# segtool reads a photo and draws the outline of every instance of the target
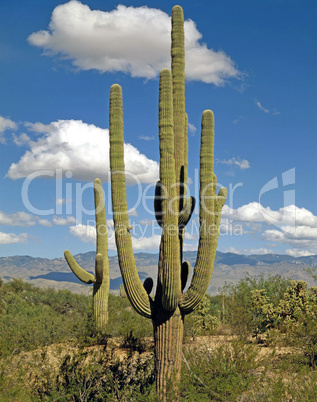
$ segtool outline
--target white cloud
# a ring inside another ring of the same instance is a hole
[[[26,133],[22,133],[22,134],[18,136],[14,134],[13,135],[13,139],[14,143],[18,146],[22,146],[28,144],[29,140],[30,142],[30,138]]]
[[[197,244],[192,244],[184,243],[184,245],[183,250],[186,251],[197,251]]]
[[[217,162],[227,165],[232,166],[237,166],[242,170],[250,168],[250,164],[249,161],[245,160],[246,159],[241,160],[234,157],[228,160],[224,160],[220,161],[218,160]]]
[[[229,217],[234,220],[244,222],[273,223],[279,226],[283,225],[285,230],[291,227],[306,227],[317,228],[317,216],[314,216],[312,212],[304,208],[300,208],[294,205],[283,207],[276,211],[273,210],[269,207],[263,207],[259,202],[252,202],[235,209],[231,208],[227,205],[224,205],[222,212],[222,216]]]
[[[52,222],[48,221],[50,220],[44,219],[38,219],[38,223],[43,226],[50,227],[52,226]]]
[[[16,123],[9,119],[5,118],[1,116],[0,117],[0,134],[9,129],[14,130],[18,129]]]
[[[0,244],[11,244],[22,243],[26,243],[28,239],[28,235],[25,233],[23,233],[19,235],[17,235],[13,233],[6,233],[0,232]]]
[[[142,236],[140,237],[132,237],[132,246],[135,251],[142,250],[154,250],[158,251],[160,243],[161,237],[160,235],[153,235],[149,237]],[[95,226],[86,225],[82,225],[78,224],[69,228],[70,232],[77,237],[82,241],[88,243],[96,243],[96,231]],[[114,231],[107,224],[108,230],[108,246],[109,250],[116,250]]]
[[[66,203],[66,200],[62,198],[60,198],[56,200],[56,205],[62,205]]]
[[[161,235],[153,235],[150,237],[142,237],[138,238],[132,237],[132,241],[133,249],[137,251],[138,250],[154,250],[158,251],[161,239]]]
[[[23,212],[17,212],[12,214],[8,214],[2,211],[0,211],[0,225],[13,226],[18,226],[25,227],[34,226],[36,223],[36,219],[34,216],[22,211]]]
[[[275,109],[272,111],[271,111],[263,106],[256,98],[254,101],[254,102],[257,107],[263,112],[269,114],[275,115],[279,115],[281,113],[279,112]]]
[[[189,132],[193,135],[195,135],[195,134],[197,130],[197,129],[193,123],[192,125],[189,121],[188,124],[188,128]]]
[[[98,177],[103,181],[107,181],[109,177],[109,131],[104,129],[75,120],[60,120],[49,125],[43,125],[36,123],[38,132],[44,130],[38,140],[29,142],[30,149],[22,156],[18,163],[11,164],[7,176],[14,180],[25,177],[36,171],[47,170],[55,172],[57,168],[61,168],[64,172],[71,171],[73,179],[78,179],[91,181]],[[158,181],[158,172],[159,168],[157,162],[149,159],[130,144],[124,144],[125,157],[126,179],[128,183],[133,184],[137,182],[151,183]]]
[[[317,254],[317,217],[310,211],[304,208],[300,208],[294,205],[287,206],[275,211],[268,207],[264,207],[257,202],[253,202],[235,209],[233,209],[226,205],[223,207],[222,216],[228,218],[232,221],[243,222],[243,226],[250,225],[251,233],[259,232],[263,230],[257,225],[262,224],[269,224],[272,228],[262,231],[262,239],[267,242],[272,243],[272,247],[277,244],[281,244],[291,246],[293,251],[286,252],[290,255],[298,256],[302,253]],[[243,230],[243,234],[248,234],[248,231]],[[254,228],[255,223],[258,227]]]
[[[153,226],[153,223],[154,225],[156,221],[155,220],[144,218],[146,219],[141,219],[139,222],[139,224],[147,226]]]
[[[74,217],[70,216],[69,216],[65,218],[55,216],[54,218],[53,216],[52,222],[54,225],[63,226],[71,225],[76,224],[76,219]]]
[[[108,12],[91,9],[78,1],[72,1],[58,6],[53,11],[48,31],[43,30],[31,34],[28,39],[29,43],[44,49],[44,54],[52,56],[59,55],[63,58],[71,60],[74,66],[80,70],[88,70],[93,69],[103,72],[110,72],[119,71],[135,77],[155,78],[161,69],[170,66],[170,17],[162,11],[144,6],[137,8],[120,5],[114,10]],[[240,77],[240,73],[235,66],[233,61],[222,51],[217,52],[207,48],[206,44],[199,42],[203,37],[192,20],[185,20],[186,77],[190,80],[197,80],[218,85],[223,85],[227,79]]]
[[[95,226],[78,224],[74,226],[71,226],[69,229],[70,233],[74,235],[80,239],[82,241],[88,243],[95,243],[96,239],[96,230]]]
[[[5,137],[3,135],[4,132],[8,130],[16,130],[17,128],[17,127],[16,123],[9,119],[0,116],[0,143],[4,144],[6,141]]]
[[[274,252],[272,251],[274,250],[265,248],[247,249],[237,249],[233,247],[230,247],[226,249],[225,252],[238,254],[247,255],[261,255],[270,254]]]
[[[40,122],[33,123],[29,122],[25,122],[24,124],[26,128],[27,126],[28,131],[31,131],[37,133],[45,133],[51,131],[54,127],[50,124],[44,124]]]
[[[274,229],[270,230],[266,230],[263,234],[265,240],[273,241],[277,241],[283,243],[288,243],[313,241],[317,241],[317,228],[313,228],[305,226],[296,226],[295,231],[291,231],[289,227],[281,227],[281,230]]]
[[[295,257],[303,257],[313,255],[317,252],[315,250],[315,252],[307,250],[291,249],[287,249],[285,252],[285,254]]]
[[[237,124],[246,119],[245,118],[243,115],[241,115],[239,116],[231,122],[233,122],[233,124]]]
[[[188,232],[185,231],[185,239],[191,241],[197,241],[198,235],[196,234],[192,234]]]
[[[11,214],[8,214],[0,210],[0,225],[10,226],[14,226],[27,227],[33,226],[38,223],[38,224],[43,226],[50,227],[54,224],[59,226],[64,225],[72,225],[76,223],[76,219],[71,216],[66,217],[66,218],[55,216],[52,218],[52,222],[46,219],[39,218],[38,216],[32,215],[22,211]]]
[[[287,254],[295,256],[308,255],[312,255],[317,254],[317,228],[315,228],[304,226],[297,226],[294,231],[287,227],[282,227],[281,230],[274,229],[265,231],[262,236],[265,241],[276,243],[285,244],[293,248],[287,250]]]
[[[152,141],[156,138],[153,136],[139,136],[138,138],[141,140],[148,141]]]

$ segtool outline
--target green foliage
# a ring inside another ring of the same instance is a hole
[[[109,327],[109,336],[121,337],[121,344],[125,348],[111,347],[112,341],[108,341],[108,345],[88,347],[83,345],[100,342],[94,331],[91,297],[75,295],[67,291],[41,290],[17,279],[1,285],[0,299],[5,307],[0,316],[0,401],[38,401],[39,400],[86,401],[94,400],[144,402],[158,401],[154,387],[153,352],[147,349],[143,336],[150,336],[152,330],[150,321],[136,313],[127,300],[110,294],[110,319],[115,325]],[[212,337],[202,345],[191,341],[185,346],[180,391],[180,400],[206,401],[215,400],[221,401],[288,400],[315,401],[317,396],[316,347],[317,342],[316,307],[317,293],[316,288],[307,289],[305,283],[289,282],[274,305],[265,289],[253,289],[249,292],[251,299],[246,305],[254,308],[253,315],[257,317],[256,325],[268,333],[281,327],[287,331],[282,335],[290,350],[287,354],[279,352],[279,348],[265,347],[237,337]],[[219,317],[222,304],[222,296],[204,298],[201,308],[189,318],[199,317],[198,321],[206,323],[208,315]],[[268,312],[265,305],[273,305],[276,311],[288,312],[291,317],[290,325],[285,325],[286,318],[282,315],[270,326],[266,327]],[[169,400],[174,400],[174,384],[167,382],[166,393]],[[84,346],[80,348],[73,347],[75,338]],[[186,326],[194,322],[189,319]],[[35,351],[24,353],[36,347]],[[261,280],[252,282],[263,284]],[[46,346],[58,342],[58,345]],[[90,324],[82,325],[83,321]]]
[[[263,363],[259,356],[259,351],[255,345],[249,344],[248,345],[241,341],[236,340],[229,344],[225,344],[215,348],[207,345],[193,348],[187,351],[186,356],[186,366],[183,367],[183,380],[181,386],[181,397],[187,400],[208,401],[212,400],[223,401],[229,401],[234,400],[244,392],[253,383],[260,380],[257,374],[257,370]]]
[[[277,307],[285,292],[289,284],[289,280],[277,275],[266,278],[262,275],[255,277],[248,274],[244,278],[239,281],[237,285],[227,284],[220,290],[223,297],[223,322],[227,323],[232,328],[234,328],[235,334],[238,334],[247,336],[251,333],[256,334],[260,333],[266,328],[271,327],[271,315],[268,320],[268,311],[264,310]],[[272,304],[263,310],[261,306],[269,301]]]
[[[205,335],[209,335],[213,334],[220,324],[220,310],[218,306],[214,303],[214,299],[207,295],[206,294],[193,313],[186,319],[184,329],[185,336],[190,336],[192,337]]]
[[[112,355],[111,351],[108,353],[101,353],[97,351],[80,351],[74,354],[65,356],[57,371],[56,376],[49,373],[45,375],[40,374],[35,377],[33,388],[33,394],[36,399],[45,400],[97,401],[136,401],[139,396],[146,397],[151,391],[151,386],[154,382],[153,369],[153,357],[146,355],[140,355],[129,358],[119,359]],[[43,363],[45,365],[45,357]]]
[[[87,318],[87,313],[91,308],[91,304],[87,297],[73,294],[67,290],[57,291],[50,289],[45,290],[33,287],[31,284],[25,283],[19,279],[14,279],[6,284],[2,285],[0,296],[1,305],[0,324],[0,356],[4,356],[13,353],[30,350],[56,342],[60,342],[71,337],[80,337],[86,328]]]
[[[87,296],[74,294],[66,290],[40,289],[18,279],[14,279],[10,282],[2,285],[0,289],[0,357],[23,351],[27,351],[55,343],[71,339],[77,339],[81,344],[106,342],[107,337],[101,337],[95,329],[92,303],[91,298]],[[107,336],[123,337],[132,330],[135,337],[140,338],[152,335],[152,327],[150,322],[136,313],[131,307],[127,300],[110,294],[111,307],[109,313],[111,323],[108,327]]]

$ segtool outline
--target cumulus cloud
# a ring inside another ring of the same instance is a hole
[[[38,222],[39,224],[43,226],[50,227],[52,226],[52,222],[46,219],[40,219],[39,217]]]
[[[70,226],[69,230],[71,234],[75,235],[77,237],[82,241],[88,243],[95,243],[96,241],[96,230],[95,226],[79,224],[76,224],[78,225]]]
[[[29,227],[33,226],[37,224],[44,226],[49,227],[53,225],[63,226],[68,225],[72,225],[76,223],[76,219],[71,216],[66,217],[66,218],[55,216],[52,219],[52,221],[45,219],[40,218],[37,216],[29,214],[23,211],[18,212],[11,214],[6,213],[0,210],[0,225],[10,226]]]
[[[19,235],[17,235],[13,233],[6,233],[0,232],[0,244],[11,244],[22,243],[26,243],[28,239],[28,235],[25,233],[23,233]]]
[[[159,235],[153,235],[149,237],[142,236],[140,237],[132,237],[132,243],[134,251],[141,250],[158,250],[160,242],[161,236]],[[69,229],[71,234],[75,235],[77,237],[82,241],[88,243],[96,243],[96,231],[95,226],[78,224],[70,227]],[[114,231],[107,223],[108,241],[108,250],[116,250]]]
[[[304,226],[297,226],[294,231],[287,227],[282,227],[281,230],[275,229],[270,230],[266,230],[263,234],[263,239],[267,241],[276,243],[285,244],[293,248],[287,250],[287,254],[295,256],[312,255],[317,254],[317,228]]]
[[[149,237],[139,237],[141,238],[132,237],[132,241],[133,249],[137,251],[138,250],[154,250],[158,251],[160,243],[161,237],[160,235],[153,235]]]
[[[223,161],[218,160],[217,162],[223,164],[231,166],[237,166],[242,170],[250,168],[250,164],[249,161],[245,160],[246,159],[241,160],[234,157],[228,160],[221,160]]]
[[[14,134],[12,135],[14,143],[18,146],[22,146],[28,144],[29,140],[30,142],[30,137],[25,133],[23,133],[18,136]]]
[[[59,55],[63,58],[71,60],[74,66],[80,70],[88,70],[93,69],[103,72],[112,72],[119,71],[135,77],[155,78],[161,69],[170,66],[170,17],[162,11],[144,6],[136,8],[120,5],[115,9],[108,12],[97,10],[93,10],[78,1],[71,1],[54,8],[48,29],[32,33],[28,38],[30,44],[44,49],[44,54],[52,56]],[[218,85],[223,85],[227,79],[240,77],[240,73],[231,58],[222,51],[215,51],[208,48],[206,44],[199,42],[203,37],[192,20],[186,20],[184,25],[185,33],[186,77],[190,80],[197,80]]]
[[[292,249],[287,249],[285,252],[286,254],[291,256],[294,257],[303,257],[312,255],[316,254],[316,249],[313,253],[313,251],[306,250]]]
[[[233,209],[226,205],[223,208],[222,216],[228,218],[232,221],[242,222],[244,227],[246,225],[251,225],[251,234],[256,232],[262,232],[262,239],[267,242],[274,244],[281,244],[291,246],[293,251],[288,250],[288,255],[299,256],[301,252],[305,255],[317,254],[317,217],[310,211],[304,208],[300,208],[294,205],[290,205],[273,211],[270,207],[264,207],[257,202],[253,202],[235,209]],[[263,231],[264,227],[260,228],[258,224],[268,224],[272,227]],[[253,230],[253,225],[257,226],[255,232]],[[243,234],[247,234],[248,231],[243,230]]]
[[[29,127],[33,130],[36,129],[41,134],[36,141],[30,141],[28,145],[30,149],[26,151],[18,162],[11,164],[7,176],[14,180],[25,177],[37,171],[45,170],[55,172],[57,168],[63,169],[64,173],[68,171],[72,172],[72,178],[77,179],[91,181],[98,177],[103,181],[107,181],[109,177],[110,166],[109,165],[109,131],[104,129],[75,120],[60,120],[47,125],[42,125],[38,123]],[[130,144],[125,144],[124,149],[125,157],[126,179],[129,184],[134,184],[137,182],[149,183],[158,181],[158,174],[159,168],[157,162],[149,159]],[[55,177],[46,175],[45,177]]]
[[[63,226],[72,225],[76,223],[76,219],[74,217],[70,216],[66,217],[66,218],[54,216],[52,220],[52,222],[54,225]]]
[[[5,142],[6,144],[6,140],[4,136],[4,132],[8,130],[16,130],[17,128],[17,127],[16,123],[9,119],[4,117],[0,116],[0,143],[4,144]]]
[[[34,226],[36,223],[36,219],[37,218],[32,215],[22,211],[11,214],[8,214],[2,211],[0,211],[0,225],[25,227]]]
[[[183,250],[186,251],[197,251],[197,244],[194,244],[184,243]]]
[[[314,216],[312,212],[304,208],[300,208],[294,205],[283,207],[276,211],[273,210],[269,207],[263,207],[259,202],[252,202],[236,209],[230,208],[227,204],[223,208],[222,215],[229,217],[234,220],[244,222],[258,222],[283,225],[285,230],[290,229],[290,227],[298,227],[302,226],[314,228],[317,228],[317,216]]]

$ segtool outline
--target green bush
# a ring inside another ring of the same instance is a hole
[[[254,277],[247,274],[244,278],[239,281],[237,285],[227,284],[220,291],[223,298],[223,322],[228,324],[233,330],[233,333],[245,336],[252,334],[257,334],[264,330],[265,327],[271,325],[271,317],[267,323],[262,325],[260,316],[267,316],[267,312],[260,308],[256,298],[265,298],[267,303],[271,303],[270,309],[277,307],[285,292],[289,284],[289,280],[277,275],[266,278],[262,275]]]
[[[206,346],[192,348],[187,351],[185,355],[186,365],[183,366],[183,378],[181,386],[181,395],[184,400],[211,401],[209,400],[227,401],[236,400],[237,397],[247,390],[250,385],[260,380],[256,370],[263,364],[259,356],[259,351],[256,345],[248,344],[240,340],[235,340],[231,343],[225,344],[214,348]]]
[[[33,380],[33,398],[43,400],[92,401],[124,401],[141,400],[142,397],[146,398],[152,391],[152,384],[154,383],[153,366],[153,355],[139,355],[128,358],[123,358],[119,359],[113,356],[111,351],[107,352],[109,353],[89,350],[80,350],[72,355],[66,355],[59,367],[55,376],[50,372],[38,374]]]

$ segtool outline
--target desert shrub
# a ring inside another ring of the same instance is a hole
[[[275,308],[279,303],[289,285],[289,280],[277,275],[266,278],[262,275],[254,277],[247,274],[244,278],[239,281],[237,285],[227,284],[220,290],[223,298],[223,321],[231,327],[233,333],[245,336],[252,334],[256,334],[262,331],[268,323],[263,326],[261,322],[261,316],[266,316],[267,314],[259,305],[259,298],[266,303],[271,303],[270,309]],[[268,320],[271,322],[271,318]]]
[[[185,338],[190,337],[209,335],[213,334],[220,324],[220,310],[217,305],[211,297],[206,294],[204,297],[192,314],[191,314],[185,318],[185,326],[184,330]]]
[[[87,297],[74,294],[68,291],[45,290],[37,288],[18,279],[15,279],[1,287],[1,301],[0,305],[1,309],[0,320],[0,356],[10,355],[14,352],[26,351],[72,338],[80,338],[87,330],[87,324],[89,312],[92,308]]]
[[[152,355],[138,355],[128,358],[119,359],[113,356],[111,351],[104,353],[88,350],[82,350],[70,355],[66,355],[59,367],[55,376],[50,373],[47,375],[38,374],[33,381],[33,395],[34,399],[47,400],[90,401],[123,401],[141,400],[143,396],[145,399],[152,391],[152,384],[154,383],[153,366],[153,359]],[[138,399],[133,399],[137,396],[141,397]]]
[[[288,294],[292,295],[289,301],[290,318],[288,321],[289,325],[288,326],[287,339],[290,344],[301,348],[303,351],[309,365],[315,368],[317,367],[317,296],[316,288],[312,288],[309,292],[305,286],[297,286],[293,283]],[[297,304],[294,302],[298,300]]]
[[[132,330],[125,335],[121,344],[121,348],[128,349],[129,351],[129,356],[132,356],[134,351],[141,353],[145,351],[145,345],[142,340],[134,335]]]
[[[259,380],[257,370],[262,364],[258,354],[259,352],[256,346],[252,344],[247,344],[240,340],[234,340],[233,342],[214,348],[208,346],[191,348],[185,354],[186,365],[183,366],[181,390],[181,395],[184,400],[211,401],[209,400],[227,401],[234,400],[246,390],[248,389],[249,385]]]
[[[153,337],[153,332],[151,320],[141,316],[133,309],[128,299],[117,296],[110,294],[109,297],[109,320],[107,333],[114,337],[124,337],[132,331],[135,337],[140,339],[144,337]]]

